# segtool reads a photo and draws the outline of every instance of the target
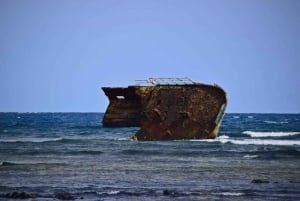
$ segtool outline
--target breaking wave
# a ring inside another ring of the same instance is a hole
[[[270,124],[286,124],[289,122],[285,121],[278,121],[280,122],[274,121],[264,121],[265,123]]]
[[[246,195],[244,193],[232,192],[224,192],[220,193],[213,193],[216,195],[231,196],[239,196]]]
[[[230,138],[227,136],[221,136],[214,139],[196,139],[190,140],[188,141],[203,142],[219,142],[223,144],[230,143],[240,145],[268,145],[287,146],[300,145],[300,140],[284,140],[266,139],[234,139]]]
[[[12,162],[2,161],[4,162],[0,163],[0,166],[35,166],[39,165],[48,166],[65,166],[69,164],[66,163],[62,163],[48,162],[50,163],[44,162],[32,162],[24,163]]]
[[[300,145],[300,141],[296,140],[269,140],[255,139],[237,140],[225,139],[221,139],[220,142],[223,143],[230,143],[240,145],[272,145],[283,146],[287,146]]]
[[[243,134],[246,134],[251,136],[252,137],[258,138],[261,137],[283,137],[288,136],[299,135],[300,133],[300,132],[262,132],[248,131],[244,131]]]
[[[229,136],[224,135],[220,135],[222,136],[217,137],[217,139],[229,139]]]
[[[242,157],[246,158],[257,158],[259,156],[257,155],[246,155]]]
[[[117,190],[110,190],[112,191],[104,192],[96,192],[97,195],[102,195],[100,196],[107,195],[116,195],[121,193],[121,191]]]
[[[31,142],[36,143],[47,142],[51,142],[60,141],[64,139],[62,138],[16,138],[18,139],[13,138],[9,139],[9,138],[7,139],[0,139],[0,142],[12,142],[10,143],[19,142]]]

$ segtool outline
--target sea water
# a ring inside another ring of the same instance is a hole
[[[191,140],[153,141],[143,142],[129,140],[139,128],[103,128],[101,122],[103,113],[0,113],[0,200],[7,200],[7,194],[14,192],[23,192],[32,193],[37,197],[31,200],[58,200],[58,195],[63,193],[68,194],[70,198],[77,200],[203,200],[300,200],[300,114],[226,114],[220,129],[219,137],[213,140]]]

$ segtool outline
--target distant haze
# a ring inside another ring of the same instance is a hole
[[[300,113],[300,0],[186,0],[151,0],[147,1],[137,0],[78,0],[74,1],[60,0],[0,0],[0,112],[104,112],[108,103],[106,96],[100,89],[101,86],[125,86],[134,84],[134,80],[152,77],[189,77],[196,81],[210,84],[217,83],[227,91],[228,99],[227,112],[282,113]]]

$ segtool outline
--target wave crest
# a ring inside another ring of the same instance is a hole
[[[14,139],[16,138],[13,138],[9,139],[0,139],[0,142],[9,142],[13,143],[18,142],[28,142],[26,143],[30,142],[35,143],[47,142],[51,142],[60,141],[64,139],[62,138],[20,138]]]
[[[264,121],[265,123],[270,124],[286,124],[289,122],[285,121]]]
[[[296,140],[268,140],[256,139],[238,140],[232,140],[224,139],[219,141],[222,143],[230,143],[240,145],[269,145],[286,146],[291,146],[296,145],[300,146],[300,141]]]
[[[299,135],[300,133],[300,132],[262,132],[248,131],[244,131],[243,134],[246,134],[251,136],[252,137],[258,138],[261,137],[283,137],[288,136]]]

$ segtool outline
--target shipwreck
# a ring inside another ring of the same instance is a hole
[[[226,92],[217,84],[211,85],[195,82],[188,78],[150,78],[147,80],[137,80],[135,85],[124,87],[102,87],[102,89],[109,100],[109,104],[104,115],[102,123],[104,127],[141,127],[132,138],[134,140],[167,140],[190,139],[212,139],[217,137],[227,104]]]

